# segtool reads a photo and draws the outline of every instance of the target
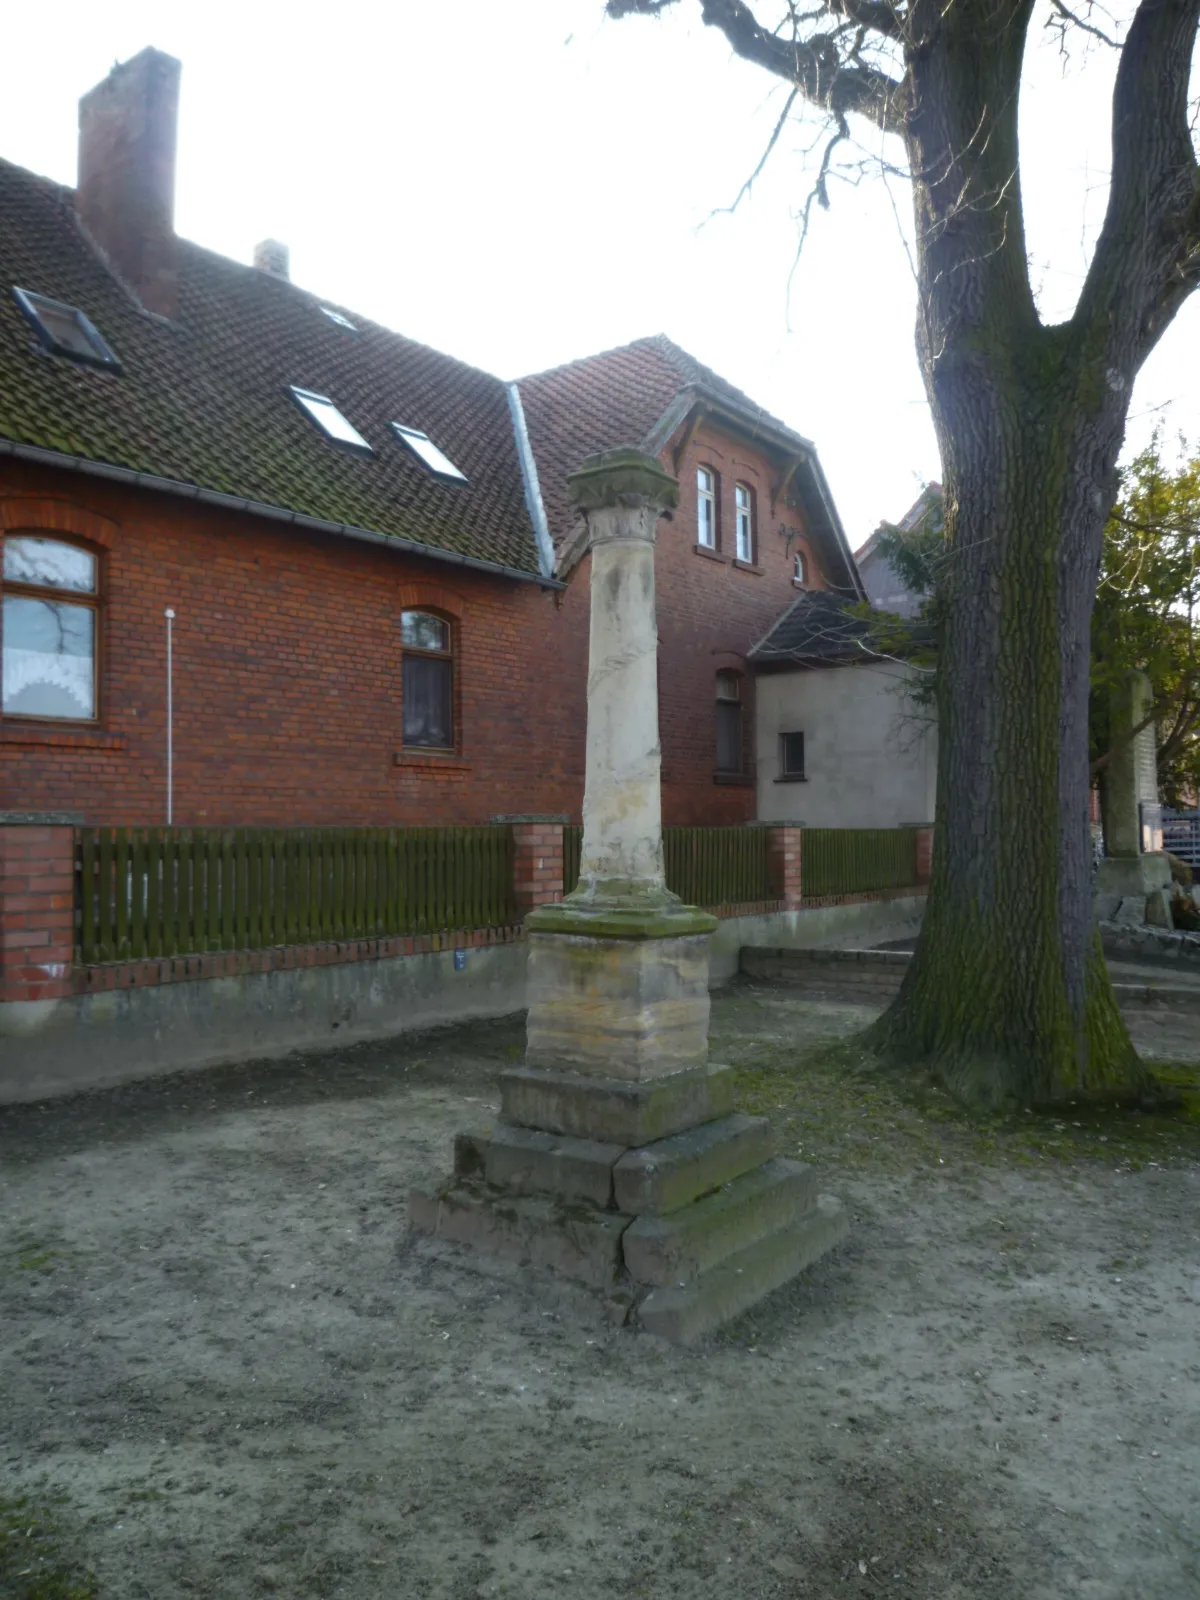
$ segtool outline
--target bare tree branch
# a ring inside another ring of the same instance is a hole
[[[905,85],[880,68],[860,60],[847,66],[836,31],[802,35],[800,25],[805,19],[793,13],[794,23],[790,39],[764,28],[743,0],[701,0],[702,21],[720,30],[735,53],[796,87],[809,102],[835,115],[859,114],[888,131],[903,135]],[[607,0],[606,13],[614,19],[630,15],[658,15],[676,0]],[[832,16],[841,11],[878,11],[880,24],[896,18],[890,5],[871,6],[848,0],[848,9],[833,1],[820,12]],[[876,24],[862,24],[880,32]]]
[[[1081,332],[1100,331],[1115,381],[1128,383],[1188,293],[1200,282],[1200,172],[1193,147],[1187,95],[1192,51],[1200,19],[1200,0],[1141,0],[1124,43],[1113,98],[1113,164],[1108,210],[1073,322]]]

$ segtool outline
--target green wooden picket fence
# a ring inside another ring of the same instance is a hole
[[[664,829],[664,853],[667,886],[687,904],[702,906],[733,905],[767,899],[772,895],[768,864],[768,834],[764,828],[724,827],[671,827]]]
[[[721,827],[668,827],[663,830],[665,866],[667,886],[688,904],[711,906],[744,903],[768,899],[772,892],[769,880],[766,831],[761,828]],[[569,894],[578,882],[583,828],[574,824],[563,829],[564,889]]]
[[[78,959],[88,963],[504,925],[514,921],[512,838],[507,826],[395,829],[78,829],[76,836]]]
[[[809,897],[877,891],[914,885],[917,880],[917,830],[913,828],[883,829],[842,829],[804,828],[802,838],[802,894]]]

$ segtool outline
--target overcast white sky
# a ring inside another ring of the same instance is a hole
[[[44,14],[25,6],[6,16],[7,81],[0,102],[0,155],[69,184],[75,181],[77,99],[113,65],[152,43],[184,61],[176,222],[182,234],[243,261],[267,235],[290,244],[294,280],[403,332],[509,378],[663,330],[817,444],[853,546],[884,518],[898,518],[939,465],[911,340],[916,294],[896,218],[909,223],[906,187],[877,180],[835,191],[835,210],[818,218],[788,291],[810,130],[789,128],[751,198],[732,216],[707,217],[732,199],[758,159],[783,100],[765,73],[737,61],[687,0],[660,21],[605,22],[602,0],[349,0],[312,8],[263,0],[58,0],[49,58]],[[1046,317],[1069,315],[1105,201],[1112,55],[1100,47],[1064,69],[1051,43],[1032,51],[1022,101],[1022,146],[1030,251]],[[1131,406],[1130,444],[1143,443],[1155,418],[1200,441],[1200,295],[1179,316],[1142,375]]]

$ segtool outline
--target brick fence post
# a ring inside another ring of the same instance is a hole
[[[924,886],[930,883],[932,872],[932,859],[934,839],[934,826],[924,826],[916,829],[916,880],[918,885]]]
[[[60,999],[72,993],[75,893],[74,870],[74,824],[59,814],[0,813],[0,1003]]]
[[[522,918],[537,906],[562,900],[564,892],[563,839],[563,817],[519,816],[515,817],[496,817],[492,821],[509,823],[512,829],[513,847],[513,890],[518,916]]]
[[[767,828],[768,869],[773,896],[781,902],[784,909],[795,909],[800,906],[802,897],[802,840],[803,830],[800,826],[786,825],[774,825]]]

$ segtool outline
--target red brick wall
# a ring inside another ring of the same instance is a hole
[[[660,722],[663,757],[663,811],[667,824],[720,825],[753,820],[756,800],[753,772],[753,682],[744,656],[800,592],[792,581],[796,549],[806,554],[809,587],[824,587],[825,580],[800,514],[782,502],[772,511],[771,494],[780,472],[763,454],[703,424],[696,429],[677,470],[682,495],[673,521],[659,523],[656,571],[660,643]],[[746,777],[743,783],[715,782],[715,682],[718,669],[743,672],[743,742]],[[697,552],[696,472],[703,465],[719,474],[718,556]],[[752,571],[734,563],[734,485],[740,480],[755,490],[757,551]],[[670,448],[660,458],[668,471],[677,472]]]
[[[182,825],[362,825],[480,822],[498,813],[580,814],[583,787],[589,560],[581,562],[560,594],[376,547],[91,479],[7,463],[0,467],[0,530],[54,531],[85,540],[100,552],[103,596],[99,726],[94,730],[0,718],[0,809],[77,811],[90,823],[159,824],[165,820],[165,607],[175,608],[175,822]],[[664,818],[667,823],[720,824],[753,819],[752,679],[744,678],[747,779],[741,784],[715,783],[715,672],[745,669],[744,654],[793,598],[792,555],[778,528],[795,529],[817,572],[797,515],[770,507],[771,472],[765,458],[701,427],[680,464],[681,504],[673,521],[660,523],[657,561]],[[401,754],[399,610],[428,604],[455,617],[458,754],[453,758]],[[721,558],[695,554],[695,470],[701,462],[721,473]],[[757,489],[759,559],[753,572],[732,564],[733,486],[740,479]]]
[[[305,533],[266,521],[77,477],[6,468],[0,476],[0,528],[61,529],[89,539],[102,552],[101,731],[0,720],[0,809],[81,811],[88,822],[159,824],[165,819],[165,606],[174,606],[175,819],[178,824],[394,824],[479,822],[498,812],[578,813],[582,796],[587,595],[582,585],[557,594],[347,539]],[[401,746],[399,610],[426,603],[456,615],[459,756],[396,765]],[[40,483],[63,499],[30,493]]]

